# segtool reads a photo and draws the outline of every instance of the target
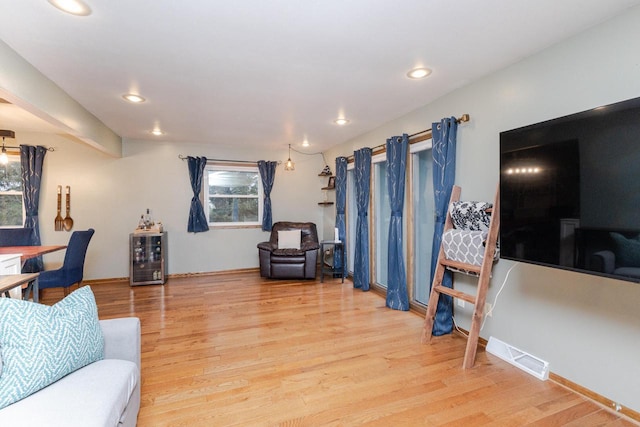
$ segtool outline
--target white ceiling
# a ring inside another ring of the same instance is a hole
[[[0,0],[0,38],[119,135],[129,139],[159,139],[148,132],[157,125],[167,133],[162,140],[278,148],[291,144],[297,148],[306,137],[311,145],[309,151],[323,150],[361,134],[428,103],[445,94],[623,12],[627,8],[640,4],[640,0],[454,0],[255,0],[233,1],[195,0],[85,0],[94,11],[89,17],[78,17],[60,12],[44,0]],[[26,120],[11,117],[6,104],[0,104],[0,128],[20,131]],[[426,80],[414,81],[404,76],[409,69],[421,65],[434,69]],[[122,101],[122,93],[137,92],[148,100],[136,106]],[[343,113],[352,122],[341,128],[332,121]],[[453,116],[465,111],[452,111]]]

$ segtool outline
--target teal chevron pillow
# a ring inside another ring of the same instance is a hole
[[[90,287],[86,286],[75,291],[53,306],[48,306],[31,302],[8,298],[0,298],[0,349],[3,366],[0,376],[0,409],[26,397],[80,368],[103,358],[104,350],[104,341],[99,323],[96,302]]]

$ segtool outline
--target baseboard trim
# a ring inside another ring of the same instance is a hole
[[[214,276],[226,274],[241,273],[247,273],[260,272],[259,267],[252,268],[236,269],[231,270],[215,271],[207,272],[189,273],[171,274],[167,276],[168,279],[175,278],[205,277],[210,276]]]
[[[82,283],[83,286],[90,285],[98,285],[102,284],[111,283],[129,282],[129,278],[127,277],[123,277],[119,278],[111,278],[97,279],[93,279],[83,280]]]
[[[623,415],[637,422],[640,422],[640,413],[629,408],[601,395],[590,390],[563,377],[552,372],[550,372],[549,379],[560,385],[602,405],[606,409],[615,413]]]
[[[239,273],[248,273],[259,272],[259,267],[252,268],[238,269],[207,272],[189,273],[171,274],[167,275],[167,280],[174,278],[182,278],[199,277],[214,276],[226,274]],[[107,283],[112,283],[129,282],[129,277],[121,277],[119,278],[89,279],[82,282],[83,285],[97,285]]]
[[[549,373],[549,379],[559,385],[579,394],[588,399],[600,404],[605,409],[618,415],[622,415],[636,422],[640,422],[640,413],[588,389],[561,376],[551,371]],[[486,350],[488,341],[480,336],[478,340],[478,345]],[[459,327],[458,330],[454,330],[453,332],[465,338],[467,333],[469,332]]]

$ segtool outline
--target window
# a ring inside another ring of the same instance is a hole
[[[216,164],[206,166],[203,182],[205,205],[205,211],[208,217],[209,226],[261,226],[262,222],[263,198],[263,192],[262,183],[257,165],[247,166]]]
[[[8,156],[9,160],[8,164],[4,165],[0,165],[0,227],[21,227],[24,223],[25,218],[24,215],[21,168],[20,156]]]

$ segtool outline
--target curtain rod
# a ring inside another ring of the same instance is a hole
[[[465,122],[469,122],[470,118],[469,114],[463,114],[461,117],[456,119],[456,122],[459,124]],[[433,131],[430,127],[429,129],[425,130],[409,135],[409,138],[426,133]]]
[[[413,134],[409,135],[410,140],[409,143],[411,144],[419,142],[424,140],[429,139],[432,129],[430,128],[425,130],[417,132]],[[456,119],[457,124],[467,122],[471,119],[469,114],[463,114],[461,117]],[[380,150],[384,151],[386,148],[386,143],[371,148],[373,152]],[[355,156],[351,155],[347,157],[347,162],[353,162]],[[423,134],[425,136],[418,136]]]
[[[207,158],[207,163],[214,162],[236,163],[241,163],[256,164],[259,162],[255,161],[240,160],[222,159],[211,159]],[[179,153],[178,158],[182,160],[186,160],[189,156],[184,156],[180,154]],[[277,164],[281,164],[282,162],[277,160]]]
[[[15,139],[15,132],[11,130],[2,129],[1,131],[0,129],[0,137],[2,137],[2,151],[5,152],[7,148],[8,149],[13,149],[20,150],[21,146],[9,146],[5,145],[5,138],[10,138]],[[42,147],[44,148],[48,151],[54,151],[56,150],[52,147]]]
[[[6,149],[14,149],[19,150],[20,148],[20,146],[15,146],[1,145]],[[53,147],[44,147],[47,151],[51,151],[51,152],[55,151],[55,148]]]

